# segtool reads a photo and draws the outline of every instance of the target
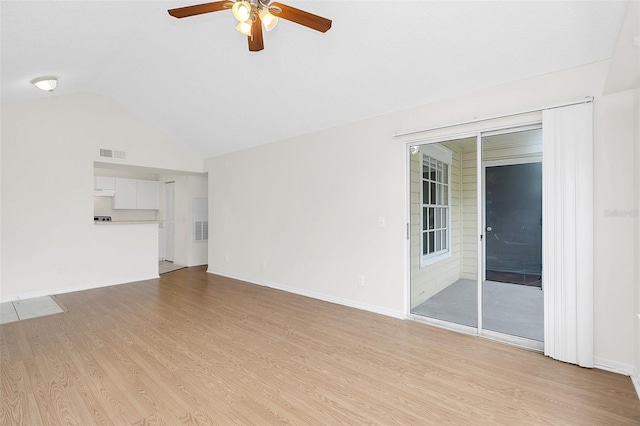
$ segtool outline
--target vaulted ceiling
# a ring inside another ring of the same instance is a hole
[[[246,37],[234,30],[236,21],[228,10],[178,20],[167,15],[167,9],[196,4],[203,0],[164,1],[1,1],[1,98],[3,104],[88,91],[110,97],[180,143],[204,157],[218,155],[420,105],[482,88],[612,58],[627,8],[628,1],[459,1],[281,1],[287,4],[333,20],[333,26],[325,35],[284,20],[264,36],[265,49],[260,52],[248,52]],[[41,92],[28,83],[32,78],[44,75],[59,76],[59,88],[53,93]]]

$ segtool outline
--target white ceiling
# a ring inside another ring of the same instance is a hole
[[[427,103],[498,84],[611,58],[628,7],[628,1],[463,1],[280,1],[333,20],[333,27],[325,34],[282,20],[274,30],[265,34],[265,50],[249,53],[246,38],[234,30],[235,22],[231,12],[225,11],[181,19],[169,17],[167,9],[200,3],[204,0],[158,1],[1,1],[1,98],[3,104],[88,91],[108,96],[198,154],[209,157]],[[59,75],[59,88],[52,94],[41,92],[28,83],[32,78],[43,75]]]

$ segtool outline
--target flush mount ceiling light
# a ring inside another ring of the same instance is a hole
[[[270,3],[270,0],[225,0],[168,10],[169,15],[177,18],[181,18],[218,11],[231,9],[234,16],[238,21],[236,29],[243,34],[248,36],[249,51],[259,51],[264,49],[262,25],[267,32],[274,28],[280,18],[296,23],[321,32],[327,32],[331,27],[332,21],[328,19],[279,3]]]
[[[46,76],[42,77],[35,78],[30,81],[34,85],[41,90],[51,92],[57,87],[58,81],[57,77],[53,76]]]

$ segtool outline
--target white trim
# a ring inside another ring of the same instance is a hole
[[[484,271],[485,256],[484,255],[484,237],[483,216],[482,211],[484,202],[482,188],[484,185],[484,180],[482,164],[482,132],[478,132],[476,138],[476,221],[477,231],[476,235],[477,243],[477,276],[476,280],[477,286],[477,324],[480,336],[483,334],[483,305]]]
[[[451,257],[451,221],[452,223],[451,214],[451,189],[452,185],[451,181],[453,164],[453,151],[439,144],[434,143],[420,146],[419,152],[421,156],[420,166],[422,171],[425,165],[425,156],[441,162],[447,165],[447,181],[446,185],[447,189],[447,222],[444,229],[447,234],[447,248],[434,253],[424,254],[424,215],[424,180],[423,171],[420,175],[420,199],[419,203],[420,207],[420,238],[419,242],[420,250],[420,268],[423,268]],[[426,206],[437,206],[429,202]]]
[[[428,317],[418,315],[410,313],[407,318],[413,321],[435,327],[450,331],[458,332],[474,336],[478,336],[477,328],[451,322]]]
[[[480,337],[499,342],[526,349],[540,352],[544,352],[544,342],[542,342],[535,340],[507,334],[493,331],[485,329],[483,329]]]
[[[207,273],[213,274],[242,281],[247,283],[275,289],[285,291],[289,293],[295,294],[345,306],[404,320],[406,317],[405,313],[400,310],[395,310],[375,305],[368,304],[357,301],[346,299],[312,291],[283,285],[267,281],[258,281],[250,278],[227,273],[222,271],[212,269],[208,269]]]
[[[634,375],[635,369],[634,365],[611,360],[599,357],[594,357],[593,367],[599,369],[632,377]]]
[[[475,336],[502,343],[526,349],[540,352],[544,352],[544,343],[534,340],[483,329],[480,335],[477,328],[438,319],[413,314],[409,314],[407,318],[413,321],[421,323],[443,329]]]
[[[470,132],[461,132],[456,134],[435,136],[436,137],[429,137],[409,140],[404,143],[409,147],[413,145],[426,145],[435,144],[441,142],[451,142],[463,139],[473,138],[477,135],[478,131],[474,131]]]
[[[158,274],[155,275],[129,278],[122,280],[113,280],[84,284],[70,287],[66,287],[54,289],[24,293],[1,300],[2,303],[35,298],[39,297],[56,295],[99,288],[131,283],[160,278]]]
[[[535,163],[542,163],[543,159],[543,155],[534,155],[536,156],[522,157],[511,158],[496,160],[491,160],[483,161],[483,168],[490,167],[509,165],[517,165]]]
[[[630,377],[631,379],[639,399],[640,399],[640,374],[636,375],[631,375]]]
[[[404,206],[406,222],[406,237],[404,249],[405,262],[404,263],[404,281],[405,285],[404,300],[404,309],[403,309],[405,318],[409,318],[411,307],[411,206],[411,147],[407,144],[405,147],[406,154],[405,159],[405,201]]]
[[[451,165],[453,158],[453,151],[448,148],[444,146],[433,143],[429,144],[423,144],[419,147],[422,154],[442,162]]]
[[[471,124],[480,123],[486,121],[496,120],[506,118],[532,113],[539,112],[547,109],[551,109],[575,105],[593,102],[593,96],[588,96],[584,100],[565,103],[544,107],[506,114],[488,117],[486,118],[475,118],[471,120],[463,121],[455,123],[444,125],[423,129],[408,131],[394,134],[393,137],[396,138],[409,135],[425,132],[466,125]]]
[[[446,259],[451,257],[450,240],[450,228],[448,225],[447,229],[447,234],[448,242],[447,240],[448,247],[447,251],[438,252],[437,254],[423,255],[421,257],[420,264],[420,268],[423,268],[439,262]],[[422,244],[423,246],[422,237],[421,239],[420,246],[422,251],[423,249]],[[450,221],[448,215],[448,219],[450,223]]]
[[[542,130],[542,120],[537,120],[539,121],[529,123],[525,125],[513,125],[506,127],[488,131],[482,131],[483,135],[482,134],[483,138],[487,137],[491,137],[506,134],[517,133],[529,131],[534,130]]]

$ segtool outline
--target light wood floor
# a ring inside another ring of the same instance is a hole
[[[2,410],[0,420],[1,425],[185,424],[404,424],[613,425],[640,425],[640,404],[628,377],[553,361],[540,354],[407,321],[403,321],[206,274],[205,268],[189,268],[163,275],[160,279],[56,296],[69,312],[0,326]]]

